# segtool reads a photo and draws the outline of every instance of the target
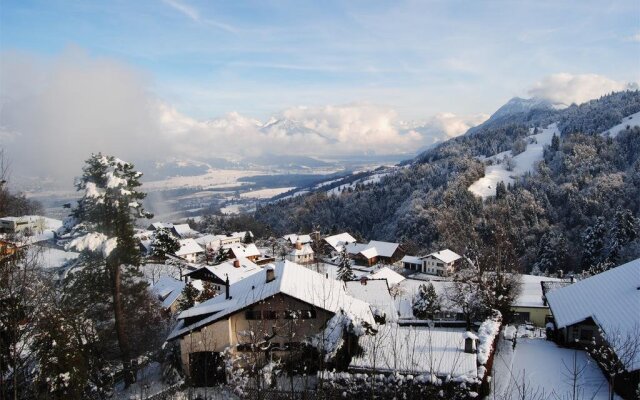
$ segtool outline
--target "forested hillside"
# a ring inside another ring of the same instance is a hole
[[[499,248],[505,265],[512,265],[523,271],[575,271],[640,257],[640,246],[638,239],[638,221],[640,214],[640,128],[626,129],[613,139],[599,134],[622,122],[624,117],[640,111],[640,91],[630,91],[611,94],[581,105],[573,105],[563,110],[533,108],[506,118],[502,115],[499,123],[492,119],[466,135],[453,139],[423,153],[397,173],[384,177],[379,183],[357,187],[338,196],[317,193],[285,200],[258,208],[255,216],[279,234],[318,228],[325,232],[347,230],[364,238],[404,242],[408,248],[420,253],[447,247],[461,253],[482,250],[485,254]],[[543,127],[557,121],[562,135],[547,148],[535,174],[522,176],[514,186],[500,187],[497,196],[484,201],[467,190],[471,183],[484,175],[484,165],[479,158],[519,148],[531,129]]]

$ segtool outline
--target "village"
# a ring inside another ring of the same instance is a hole
[[[262,390],[294,396],[317,391],[348,397],[366,393],[403,393],[416,397],[439,393],[446,398],[501,398],[544,399],[551,395],[601,399],[634,395],[640,374],[638,307],[640,259],[590,277],[529,275],[495,271],[478,280],[471,260],[447,248],[427,254],[407,254],[404,244],[372,240],[359,242],[351,234],[292,233],[276,238],[256,238],[251,231],[200,233],[186,223],[157,222],[136,229],[135,235],[143,261],[140,270],[152,294],[172,322],[164,346],[176,356],[173,364],[179,376],[172,383],[160,382],[158,362],[141,361],[138,381],[124,396],[143,392],[142,398],[155,398],[188,388],[189,393],[214,393],[218,389],[230,396],[257,398]],[[0,218],[0,256],[8,257],[22,249],[39,254],[42,266],[55,281],[61,281],[77,267],[79,254],[73,250],[73,241],[60,234],[61,221],[38,216]],[[483,293],[483,279],[512,284],[504,294],[508,301],[502,311],[486,306],[491,294]]]

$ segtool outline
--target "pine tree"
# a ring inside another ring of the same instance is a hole
[[[638,238],[638,221],[630,210],[618,207],[615,212],[609,236],[608,253],[608,261],[614,264],[618,264],[621,250],[628,244],[632,242]]]
[[[504,181],[501,181],[497,183],[496,188],[496,199],[501,200],[499,199],[503,199],[506,195],[507,191]]]
[[[583,270],[587,270],[597,265],[605,260],[605,244],[607,232],[606,224],[603,217],[598,217],[593,225],[588,227],[582,236],[583,249],[582,260],[582,266]]]
[[[165,228],[160,228],[162,229],[157,230],[154,236],[154,239],[152,243],[152,247],[153,255],[161,259],[166,259],[167,254],[173,254],[181,248],[180,244],[178,240],[171,234],[169,230]]]
[[[245,244],[249,244],[253,242],[253,238],[250,231],[246,231],[245,235],[244,236],[243,241]]]
[[[183,311],[192,307],[196,304],[197,299],[199,295],[199,291],[195,288],[191,282],[187,282],[178,301],[178,310]]]
[[[215,288],[211,282],[207,281],[203,282],[203,290],[198,296],[196,300],[199,304],[209,299],[214,297],[217,293],[216,289]]]
[[[440,298],[438,296],[432,283],[428,283],[427,285],[420,285],[418,294],[417,294],[412,307],[414,316],[419,319],[433,319],[435,314],[441,311],[442,307]]]
[[[337,274],[338,279],[344,281],[349,281],[354,279],[355,277],[352,270],[351,265],[351,261],[345,247],[340,253]]]
[[[141,201],[147,195],[137,190],[142,174],[134,170],[133,165],[111,156],[93,154],[86,162],[82,176],[76,181],[76,188],[84,194],[72,211],[71,217],[65,222],[66,236],[72,239],[66,247],[82,252],[80,260],[84,268],[71,275],[67,291],[93,319],[112,320],[126,387],[135,382],[136,374],[131,362],[134,351],[131,345],[131,334],[136,319],[141,317],[135,308],[149,300],[145,283],[135,277],[139,275],[140,254],[137,241],[134,237],[134,223],[136,218],[151,218],[151,214],[144,211]],[[110,304],[108,311],[101,311],[101,305]]]
[[[558,136],[554,133],[552,137],[552,139],[550,147],[551,151],[555,152],[559,151],[560,147],[560,141]]]

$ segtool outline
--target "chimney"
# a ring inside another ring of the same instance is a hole
[[[225,284],[225,286],[226,300],[231,299],[230,292],[230,287],[228,275],[227,273]]]
[[[233,266],[236,268],[240,268],[241,264],[240,266],[240,261],[237,259],[235,259],[233,263]]]
[[[298,250],[302,250],[302,243],[300,241],[296,241],[295,246],[296,249]]]
[[[367,277],[363,276],[360,279],[361,286],[362,285],[367,285],[367,281],[368,281]]]
[[[266,283],[268,283],[274,280],[275,280],[275,267],[272,265],[268,265],[266,268]]]
[[[472,353],[470,354],[476,353],[476,342],[478,338],[476,335],[469,331],[466,331],[464,335],[465,345],[464,349],[465,353]]]

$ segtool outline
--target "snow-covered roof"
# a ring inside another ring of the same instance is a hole
[[[426,257],[433,257],[445,263],[450,263],[455,261],[461,258],[461,256],[454,252],[448,249],[445,249],[438,252],[431,253]]]
[[[366,335],[359,338],[359,344],[364,350],[362,355],[356,356],[352,359],[349,368],[357,370],[370,370],[375,367],[376,371],[385,371],[409,374],[433,374],[439,377],[445,377],[451,375],[452,378],[475,379],[478,375],[476,353],[464,353],[464,330],[445,328],[430,329],[425,327],[400,326],[388,323],[380,326],[376,336]]]
[[[186,284],[186,283],[173,278],[168,276],[162,276],[150,289],[153,294],[157,295],[161,299],[163,308],[169,308],[178,298],[182,292]]]
[[[552,291],[546,295],[551,310],[558,328],[563,328],[581,322],[588,318],[592,318],[604,332],[605,338],[609,335],[615,335],[636,337],[640,331],[640,267],[640,258],[578,282],[572,285]],[[631,371],[640,369],[640,352],[637,352],[633,360],[623,360],[627,369]]]
[[[369,276],[370,279],[386,279],[389,286],[395,285],[401,282],[407,278],[399,274],[388,267],[384,267]]]
[[[288,241],[292,244],[294,244],[297,242],[299,242],[303,244],[310,243],[312,242],[311,236],[308,234],[303,235],[293,234],[287,234],[289,235],[284,235],[283,238]]]
[[[345,290],[342,282],[327,278],[323,275],[304,267],[289,261],[281,261],[275,264],[268,264],[275,269],[274,273],[275,279],[266,283],[266,273],[257,273],[230,285],[230,300],[223,296],[216,296],[190,309],[184,311],[177,317],[180,321],[168,338],[170,340],[178,337],[193,329],[206,325],[253,304],[280,293],[290,296],[322,309],[335,313],[342,310],[370,323],[374,323],[369,304],[348,295]],[[204,316],[205,318],[189,326],[185,326],[184,317]]]
[[[155,222],[150,224],[149,229],[152,230],[167,229],[171,229],[173,226],[173,224],[171,223]]]
[[[186,275],[196,274],[203,269],[205,269],[216,276],[224,282],[228,276],[230,284],[233,284],[249,276],[261,271],[260,267],[251,261],[245,258],[240,258],[236,260],[240,263],[239,267],[234,266],[234,260],[230,260],[214,266],[204,266],[197,270],[190,272]]]
[[[356,242],[356,239],[348,233],[347,232],[327,237],[324,240],[330,245],[337,251],[342,251],[344,245],[347,244]]]
[[[422,260],[420,257],[407,255],[401,259],[401,262],[406,263],[422,265]]]
[[[177,235],[184,238],[185,237],[194,235],[198,233],[197,231],[191,229],[189,225],[187,224],[180,224],[176,225],[173,225],[173,229]]]
[[[386,317],[388,322],[397,320],[398,316],[395,308],[394,301],[389,292],[389,287],[386,279],[363,279],[365,280],[349,281],[345,282],[345,288],[348,295],[366,302],[371,306],[373,313],[382,312]]]
[[[357,243],[353,242],[355,243],[346,243],[344,246],[348,254],[355,255],[360,253],[368,248],[368,244]]]
[[[399,247],[399,243],[386,242],[382,241],[375,241],[371,240],[368,245],[370,247],[375,247],[376,251],[379,256],[384,257],[391,258],[398,248]]]
[[[541,282],[560,282],[562,279],[541,276],[527,275],[521,275],[521,290],[519,295],[513,303],[513,306],[518,307],[544,307],[542,288]]]
[[[358,253],[369,259],[371,259],[378,256],[379,254],[376,248],[374,247],[369,247],[362,250]]]
[[[205,250],[193,239],[182,239],[178,241],[181,247],[178,251],[174,252],[176,256],[182,256],[197,253],[201,253]]]
[[[260,251],[255,244],[252,243],[247,245],[236,244],[229,246],[229,248],[233,254],[235,258],[239,258],[256,257],[261,255]]]
[[[205,235],[197,238],[196,237],[196,242],[202,246],[206,246],[213,242],[218,241],[219,239],[216,235],[208,234]]]
[[[290,255],[294,256],[298,256],[314,254],[313,250],[309,244],[305,244],[299,249],[295,248],[291,250]]]

